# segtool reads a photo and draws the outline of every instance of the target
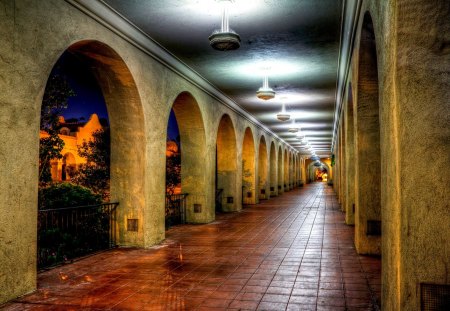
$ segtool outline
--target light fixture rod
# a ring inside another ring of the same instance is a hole
[[[222,13],[222,18],[221,31],[224,32],[229,32],[229,19],[228,6],[226,5],[224,5]]]
[[[267,74],[265,77],[264,75],[263,82],[263,87],[264,89],[268,89],[269,87],[268,78]]]

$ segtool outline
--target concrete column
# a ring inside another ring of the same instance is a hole
[[[278,195],[280,195],[284,193],[284,171],[283,167],[284,161],[282,148],[281,145],[278,149],[277,155],[278,157],[277,161],[278,181]]]
[[[258,202],[258,198],[256,196],[256,190],[257,186],[256,181],[256,161],[255,156],[256,152],[253,134],[250,128],[246,128],[243,142],[242,155],[242,178],[243,200],[243,204],[255,204]]]
[[[345,160],[345,171],[346,181],[344,190],[346,199],[345,201],[344,208],[346,215],[346,223],[349,225],[354,225],[355,221],[354,219],[355,197],[355,189],[354,178],[355,172],[354,149],[354,133],[353,110],[352,92],[351,87],[348,87],[347,101],[344,108],[345,120],[345,146],[346,152],[344,162]]]
[[[257,195],[259,199],[269,199],[270,195],[270,181],[268,175],[268,171],[269,167],[268,163],[267,146],[264,137],[262,135],[259,143],[258,162],[258,184]]]
[[[278,196],[278,178],[277,161],[275,144],[272,141],[270,148],[270,195],[273,196]]]

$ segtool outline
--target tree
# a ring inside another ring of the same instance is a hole
[[[86,164],[81,164],[71,179],[72,182],[81,185],[90,189],[95,193],[100,194],[104,201],[109,201],[110,195],[109,189],[110,185],[110,132],[109,128],[95,131],[92,136],[92,140],[83,142],[78,148],[78,155],[86,159]]]
[[[67,108],[69,98],[75,95],[65,78],[56,74],[50,77],[45,90],[42,104],[40,129],[46,131],[49,136],[40,139],[39,160],[39,183],[45,183],[51,182],[51,175],[50,168],[52,159],[58,159],[62,158],[61,152],[64,146],[63,140],[58,136],[60,125],[59,121],[62,111]]]
[[[166,190],[169,195],[173,195],[176,188],[181,182],[181,154],[178,152],[170,156],[166,157]]]

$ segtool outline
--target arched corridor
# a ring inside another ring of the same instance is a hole
[[[0,238],[0,309],[42,308],[97,308],[166,309],[302,309],[360,310],[375,307],[388,311],[449,309],[450,267],[449,167],[450,7],[449,0],[288,0],[284,1],[206,0],[129,1],[111,0],[86,0],[38,1],[0,1]],[[178,211],[178,222],[167,221],[173,210]],[[91,247],[90,241],[101,241],[102,248]],[[81,259],[100,250],[107,252]],[[52,81],[60,74],[62,84]],[[102,112],[92,111],[103,104]],[[2,305],[14,301],[19,305]]]

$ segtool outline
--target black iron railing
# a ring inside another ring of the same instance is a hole
[[[215,194],[215,209],[216,213],[218,213],[222,212],[223,193],[223,189],[216,189]]]
[[[105,203],[97,205],[72,207],[56,209],[38,210],[38,257],[37,259],[38,269],[46,268],[84,256],[102,250],[109,249],[116,246],[116,233],[114,228],[114,224],[116,220],[116,209],[119,203]]]
[[[186,198],[188,194],[176,194],[172,195],[166,195],[165,210],[165,220],[166,230],[172,226],[179,224],[184,224],[186,221]]]

